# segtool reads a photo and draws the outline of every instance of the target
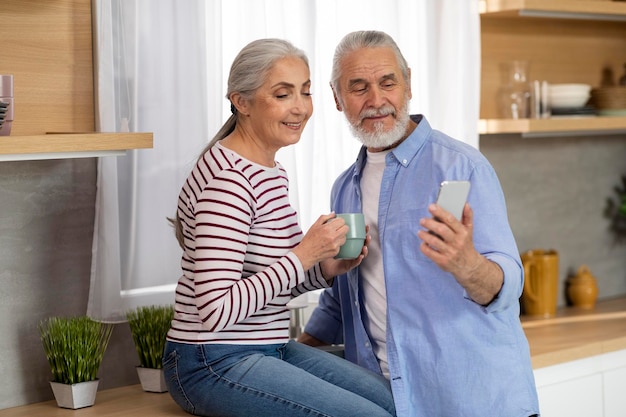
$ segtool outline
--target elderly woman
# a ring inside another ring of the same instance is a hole
[[[327,287],[334,277],[358,265],[367,253],[366,246],[356,260],[333,260],[345,240],[348,227],[332,213],[320,216],[304,236],[297,220],[297,214],[288,201],[288,180],[285,170],[274,158],[280,148],[297,143],[313,110],[308,60],[303,52],[284,40],[264,39],[251,42],[236,56],[230,71],[227,94],[233,114],[203,152],[181,190],[175,221],[176,234],[182,249],[182,274],[177,285],[174,320],[168,333],[163,362],[169,393],[186,412],[202,416],[287,417],[310,416],[385,416],[396,415],[389,385],[384,378],[333,355],[289,339],[289,311],[285,305],[292,297],[310,290]]]

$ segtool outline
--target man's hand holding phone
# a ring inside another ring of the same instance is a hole
[[[470,182],[463,180],[461,181],[444,181],[441,183],[436,203],[442,208],[451,213],[457,220],[461,221],[462,217],[463,209],[467,200],[470,188]]]
[[[471,233],[471,209],[467,207],[468,215],[464,219],[465,206],[470,187],[469,181],[443,181],[441,185],[436,203],[428,208],[433,217],[421,219],[420,223],[424,230],[418,231],[418,235],[422,240],[421,249],[423,253],[445,270],[449,270],[462,253],[464,249],[473,248]],[[469,228],[464,223],[469,223]]]
[[[459,284],[466,290],[469,297],[480,305],[488,305],[501,289],[503,281],[503,273],[499,266],[476,251],[473,242],[473,211],[466,201],[469,190],[469,185],[442,185],[440,195],[436,204],[431,204],[428,209],[432,217],[425,217],[420,220],[421,229],[417,233],[422,242],[420,246],[421,252],[443,270],[452,274]],[[451,195],[446,191],[450,186]]]

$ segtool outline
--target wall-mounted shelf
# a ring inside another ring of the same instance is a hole
[[[613,85],[621,74],[626,57],[626,1],[602,0],[480,0],[481,24],[481,97],[479,131],[480,135],[505,134],[520,134],[524,136],[537,136],[622,135],[626,133],[626,116],[610,117],[606,116],[571,118],[501,120],[498,98],[499,91],[506,82],[505,64],[515,60],[522,60],[529,63],[529,81],[538,80],[550,83],[584,83],[596,88],[601,85]]]
[[[128,150],[153,148],[153,133],[97,133],[94,91],[94,79],[92,41],[92,0],[28,0],[0,0],[0,37],[2,41],[2,58],[0,62],[0,73],[13,75],[15,112],[10,136],[0,136],[0,161],[13,161],[76,158],[124,155]]]
[[[55,133],[54,134],[19,136],[0,136],[0,161],[14,161],[75,158],[109,156],[120,156],[125,154],[127,150],[136,149],[148,149],[153,147],[153,133]]]
[[[480,0],[480,10],[481,14],[489,14],[495,16],[508,16],[565,18],[583,19],[592,20],[617,20],[626,21],[626,2],[622,1],[600,0]]]
[[[479,134],[483,135],[494,134],[521,134],[527,136],[535,136],[576,135],[601,135],[626,134],[626,117],[573,117],[571,118],[566,117],[562,118],[540,119],[483,119],[479,120]]]

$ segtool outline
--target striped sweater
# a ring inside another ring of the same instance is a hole
[[[328,285],[322,276],[319,264],[304,272],[300,260],[290,251],[302,240],[302,231],[298,223],[296,211],[291,207],[288,197],[288,179],[285,171],[278,162],[274,168],[267,168],[250,162],[218,143],[201,158],[193,169],[182,188],[178,202],[178,215],[182,221],[185,247],[181,263],[183,273],[178,282],[175,299],[175,314],[167,340],[185,343],[265,344],[286,342],[289,338],[289,311],[286,306],[291,297]]]

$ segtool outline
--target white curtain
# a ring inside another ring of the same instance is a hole
[[[224,96],[229,67],[236,54],[246,43],[261,37],[284,37],[306,51],[310,61],[315,111],[299,144],[281,150],[277,156],[290,175],[292,204],[297,208],[304,231],[320,214],[328,212],[330,187],[334,178],[354,160],[359,146],[348,130],[343,114],[336,111],[329,85],[332,56],[336,45],[345,34],[353,30],[374,29],[386,31],[397,41],[412,70],[412,113],[424,113],[433,126],[474,146],[478,145],[477,123],[479,114],[480,46],[478,0],[387,0],[382,8],[379,0],[211,0],[94,0],[96,63],[99,131],[141,131],[154,132],[154,149],[135,151],[124,157],[100,158],[90,294],[87,314],[98,319],[121,320],[126,310],[137,305],[169,303],[173,301],[173,289],[180,273],[180,251],[165,217],[173,216],[179,190],[200,151],[229,115],[229,106]]]

